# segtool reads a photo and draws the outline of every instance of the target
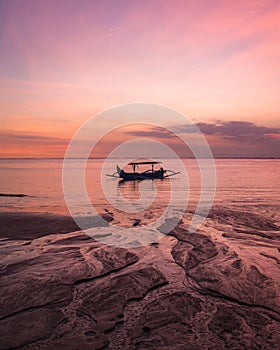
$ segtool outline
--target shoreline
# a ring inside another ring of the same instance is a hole
[[[63,160],[66,158],[64,157],[57,157],[53,158],[37,157],[39,158],[34,157],[28,158],[30,157],[17,158],[19,157],[14,158],[9,157],[5,158],[0,158],[0,160]],[[243,157],[239,156],[241,157],[213,157],[213,159],[234,159],[239,160],[246,159],[250,159],[255,160],[253,159],[259,160],[257,159],[266,160],[264,159],[273,160],[279,160],[280,158],[280,157]],[[106,158],[100,157],[90,157],[88,158],[68,158],[66,159],[77,160],[81,159],[100,160],[106,160]],[[194,157],[180,157],[180,159],[197,159]],[[164,159],[177,159],[175,158],[161,158]],[[121,159],[128,159],[129,160],[131,158],[125,158],[125,157]],[[115,159],[119,159],[121,158],[111,158],[112,160]],[[208,158],[199,158],[202,159],[210,159]]]

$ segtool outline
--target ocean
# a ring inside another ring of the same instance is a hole
[[[182,159],[189,180],[187,183],[185,174],[181,173],[173,177],[162,180],[135,182],[121,182],[117,179],[106,176],[106,173],[111,174],[116,171],[116,166],[121,160],[111,160],[105,164],[103,172],[104,159],[90,159],[87,163],[85,179],[86,189],[92,204],[97,211],[102,210],[109,205],[116,206],[121,210],[128,211],[132,208],[136,210],[142,210],[152,203],[158,207],[166,206],[172,190],[175,194],[178,205],[185,205],[186,201],[191,205],[197,205],[201,192],[201,181],[200,172],[195,159]],[[0,167],[0,199],[1,211],[46,212],[62,214],[68,214],[68,209],[65,203],[62,182],[62,175],[63,159],[2,159]],[[279,205],[280,185],[280,159],[275,159],[215,159],[216,169],[216,188],[206,189],[213,192],[209,195],[214,197],[214,205],[237,206]],[[82,203],[74,182],[73,184],[74,212],[78,215],[85,215],[89,212],[88,205]],[[163,159],[163,166],[174,171],[180,170],[177,160]],[[73,172],[80,170],[82,161],[76,159],[70,164]],[[21,197],[13,197],[9,194],[14,194],[26,195]]]

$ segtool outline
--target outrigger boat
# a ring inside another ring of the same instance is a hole
[[[134,180],[157,179],[161,179],[175,175],[179,173],[180,172],[175,172],[171,170],[164,170],[162,166],[157,170],[154,169],[155,165],[160,164],[161,164],[161,162],[153,161],[139,161],[137,162],[131,162],[127,165],[131,165],[133,169],[133,172],[127,172],[122,169],[117,165],[117,170],[114,174],[110,175],[107,174],[107,176],[115,177],[116,178],[120,178],[124,180]],[[151,169],[141,172],[137,172],[136,169],[139,165],[151,165]]]

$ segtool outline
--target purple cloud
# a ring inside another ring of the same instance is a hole
[[[224,122],[218,121],[215,123],[197,123],[197,125],[203,134],[208,135],[220,135],[226,137],[238,138],[242,137],[253,136],[267,136],[271,134],[280,134],[280,129],[278,128],[267,127],[263,126],[259,126],[251,122],[241,121],[230,121]]]

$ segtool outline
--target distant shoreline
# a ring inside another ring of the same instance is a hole
[[[248,160],[246,159],[253,160],[279,160],[280,158],[280,157],[214,157],[212,158],[216,160],[220,159],[241,160]],[[65,158],[63,157],[50,158],[46,157],[21,157],[23,158],[15,157],[3,157],[5,158],[0,158],[0,160],[62,160]],[[85,158],[79,157],[75,157],[73,158],[68,158],[66,159],[80,160],[84,159],[97,160],[104,160],[108,158],[100,157],[95,157]],[[196,159],[198,158],[192,157],[178,157],[181,159]],[[112,159],[132,159],[130,158],[122,157],[120,158],[109,158]],[[213,159],[211,158],[201,157],[197,159]],[[166,158],[162,157],[161,159],[178,159],[176,158]],[[155,158],[159,158],[161,157],[157,157]]]

